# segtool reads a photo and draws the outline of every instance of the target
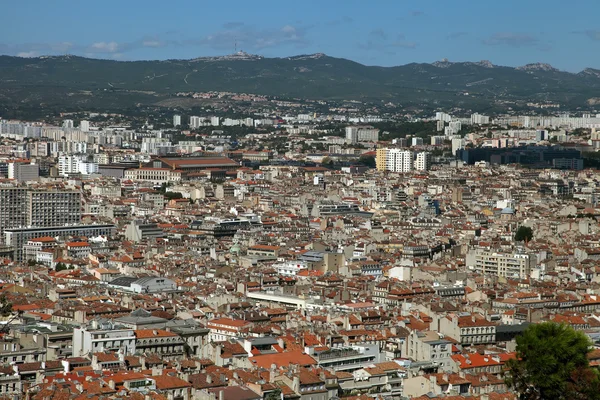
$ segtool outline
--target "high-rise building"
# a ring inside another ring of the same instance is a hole
[[[84,132],[88,132],[90,128],[90,124],[89,121],[85,120],[81,120],[80,123],[79,129]]]
[[[72,129],[74,127],[74,123],[73,120],[69,119],[64,119],[63,122],[62,127],[68,129]]]
[[[173,118],[173,126],[176,127],[180,126],[181,124],[181,116],[179,115],[174,115]]]
[[[477,113],[471,115],[471,123],[475,125],[477,124],[481,125],[485,124],[489,124],[489,116],[482,115]]]
[[[387,155],[386,170],[394,172],[398,172],[402,173],[409,172],[413,169],[413,154],[411,151],[398,149],[388,149]]]
[[[200,127],[201,122],[201,118],[197,116],[191,116],[190,119],[189,127],[192,129]]]
[[[81,219],[81,192],[72,190],[40,190],[36,189],[28,191],[27,198],[27,225],[36,227],[53,226],[60,226],[79,223]]]
[[[424,143],[423,138],[419,137],[413,137],[411,140],[411,146],[422,146]]]
[[[445,136],[431,136],[431,143],[429,143],[433,146],[437,146],[442,145],[444,144]]]
[[[27,203],[26,201],[28,189],[23,187],[4,187],[0,186],[0,235],[2,235],[1,240],[3,240],[3,233],[5,229],[23,227],[27,225]]]
[[[368,127],[358,128],[357,139],[360,142],[377,142],[379,139],[379,131],[380,130],[373,128]]]
[[[39,178],[39,165],[35,164],[26,163],[20,162],[12,162],[8,164],[8,178],[13,179],[18,182],[22,182],[37,181]]]
[[[389,148],[385,148],[381,147],[383,148],[377,148],[376,153],[376,167],[378,171],[383,171],[387,170],[387,160]]]
[[[427,152],[420,152],[418,153],[417,153],[415,158],[414,165],[415,170],[423,171],[427,171],[430,169],[431,163],[431,153]]]
[[[210,119],[212,127],[213,126],[219,126],[220,122],[220,118],[217,116],[212,116]]]
[[[58,226],[80,223],[81,217],[81,192],[72,190],[59,190],[51,189],[43,190],[10,186],[12,187],[0,187],[0,234],[3,234],[4,230],[12,228]]]
[[[346,137],[347,141],[348,141],[353,144],[358,142],[358,127],[354,126],[349,126],[345,128]]]
[[[455,155],[456,155],[457,151],[464,148],[464,140],[460,137],[453,137],[452,140],[452,154]]]

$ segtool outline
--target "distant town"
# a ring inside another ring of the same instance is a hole
[[[173,96],[176,105],[120,112],[66,111],[28,120],[0,119],[0,398],[45,399],[291,400],[446,399],[513,400],[520,398],[504,379],[509,363],[517,358],[517,340],[528,327],[543,322],[558,322],[584,334],[595,347],[586,356],[591,366],[600,366],[600,113],[595,109],[566,112],[552,102],[529,103],[538,112],[485,115],[456,108],[427,113],[401,110],[395,104],[289,99],[234,92],[180,92]],[[241,59],[252,56],[241,52],[230,57]]]

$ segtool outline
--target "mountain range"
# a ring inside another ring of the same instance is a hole
[[[369,102],[390,102],[405,107],[415,107],[427,109],[458,107],[475,111],[515,109],[533,102],[559,103],[563,107],[573,110],[577,108],[588,109],[600,103],[600,70],[588,68],[578,73],[561,71],[547,64],[530,64],[517,68],[495,65],[488,61],[472,62],[451,62],[444,60],[433,63],[414,63],[391,67],[367,66],[350,60],[317,54],[280,58],[266,58],[239,52],[231,56],[159,61],[121,61],[94,59],[72,56],[52,56],[32,58],[0,56],[0,104],[13,106],[79,108],[83,109],[102,108],[115,109],[140,105],[178,105],[175,93],[183,92],[223,91],[260,94],[285,98],[299,98],[333,100],[355,100]]]

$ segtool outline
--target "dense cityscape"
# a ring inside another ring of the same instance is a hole
[[[456,399],[505,400],[518,398],[505,378],[508,363],[517,357],[517,338],[532,325],[550,321],[567,325],[600,345],[599,182],[595,153],[600,146],[600,114],[555,112],[542,115],[453,115],[445,111],[422,117],[386,113],[337,103],[318,102],[320,113],[303,104],[246,94],[216,93],[204,97],[229,97],[228,110],[163,110],[135,116],[115,113],[67,112],[36,121],[4,120],[0,121],[0,283],[3,317],[0,357],[0,393],[7,398],[188,399]],[[587,353],[590,366],[600,365],[600,349]]]
[[[144,0],[60,1],[24,0],[4,2],[0,27],[0,400],[600,400],[600,37],[598,0],[421,1],[417,0],[260,2],[233,0],[222,2]]]

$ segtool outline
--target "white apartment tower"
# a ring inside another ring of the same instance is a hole
[[[389,149],[387,153],[386,169],[393,172],[398,172],[402,173],[409,172],[413,169],[413,154],[411,151],[398,149]]]
[[[346,138],[350,143],[357,143],[358,141],[358,127],[353,126],[349,126],[345,128]]]
[[[80,127],[79,127],[81,131],[85,132],[89,132],[90,128],[90,124],[89,121],[85,120],[81,120],[80,123]]]
[[[176,127],[180,126],[181,124],[181,116],[179,115],[174,115],[173,118],[173,126]]]
[[[489,124],[489,116],[482,115],[477,113],[471,115],[471,123],[475,125],[477,124],[481,125],[482,124]]]
[[[196,128],[200,127],[201,123],[201,118],[197,116],[191,116],[190,119],[189,127],[193,129]]]
[[[430,169],[431,165],[431,153],[427,152],[419,152],[421,153],[417,153],[415,158],[414,165],[415,170],[422,171],[427,171]]]

